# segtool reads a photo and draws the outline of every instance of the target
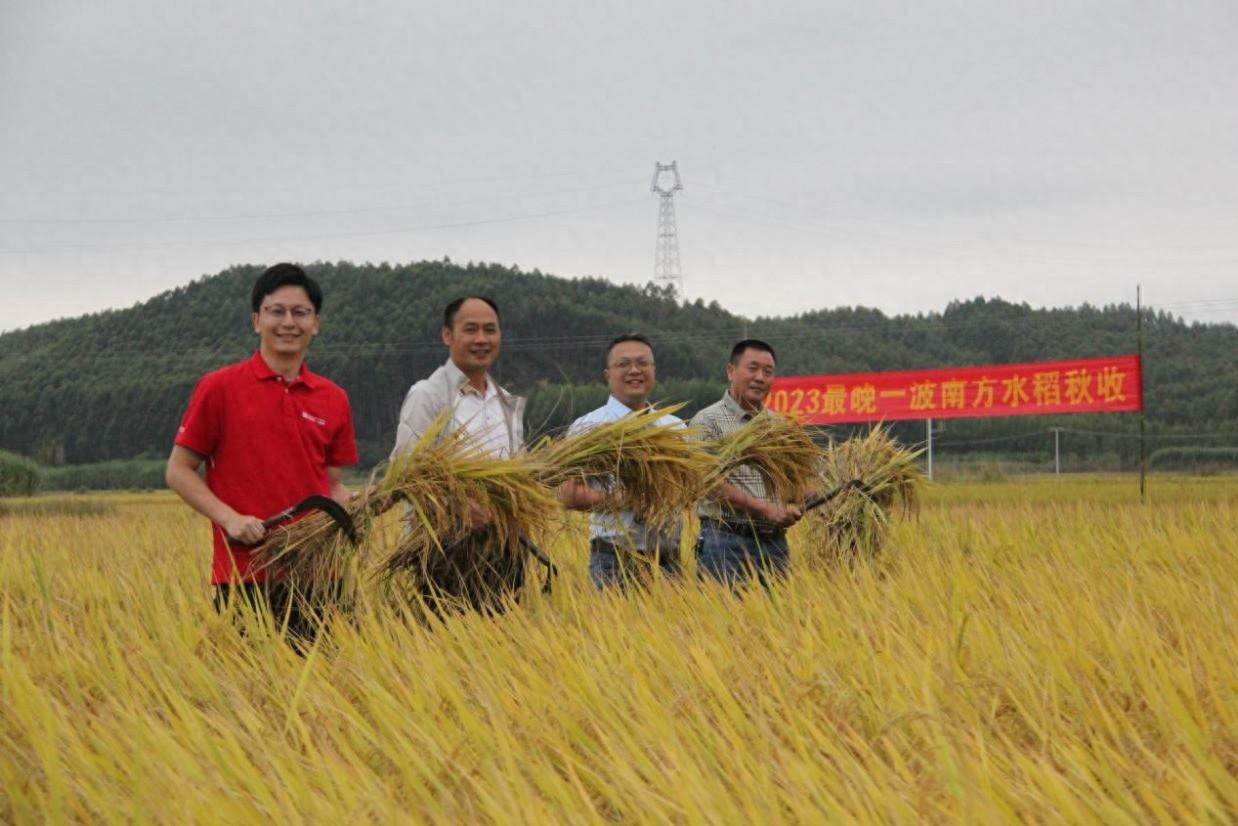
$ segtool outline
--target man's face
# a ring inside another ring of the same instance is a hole
[[[451,359],[463,373],[472,374],[488,372],[499,355],[501,340],[501,332],[497,314],[486,302],[479,299],[471,298],[463,303],[456,313],[451,327],[442,328],[442,340],[448,348]]]
[[[303,356],[319,330],[319,317],[305,289],[299,286],[282,286],[263,298],[258,312],[251,315],[254,331],[259,336],[261,349],[268,354],[283,356]]]
[[[775,363],[772,355],[765,351],[749,348],[742,352],[736,363],[728,363],[727,372],[730,394],[743,406],[750,409],[757,409],[763,406],[764,400],[768,396],[775,373]]]
[[[626,341],[615,345],[610,351],[603,375],[613,396],[629,408],[636,409],[645,407],[656,383],[656,370],[653,353],[650,347],[639,341]]]

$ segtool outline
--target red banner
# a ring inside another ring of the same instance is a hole
[[[767,404],[770,409],[795,416],[807,424],[1003,416],[1137,411],[1142,409],[1141,363],[1137,354],[1065,361],[892,372],[783,377],[775,379]]]

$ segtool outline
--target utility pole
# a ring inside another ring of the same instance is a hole
[[[683,275],[681,269],[676,220],[673,199],[674,194],[684,189],[677,169],[677,160],[666,164],[656,162],[650,191],[659,197],[659,206],[654,275],[656,282],[670,285],[677,299],[684,299]],[[662,185],[660,180],[665,172],[670,178],[667,185]]]
[[[1146,504],[1146,480],[1147,462],[1146,439],[1146,403],[1144,395],[1143,378],[1143,359],[1144,341],[1141,302],[1141,285],[1137,285],[1136,294],[1137,329],[1137,348],[1139,364],[1140,386],[1140,396],[1141,402],[1139,416],[1140,450],[1140,498],[1141,504]]]

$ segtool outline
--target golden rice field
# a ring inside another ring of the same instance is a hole
[[[1093,478],[943,485],[929,489],[920,519],[900,525],[881,564],[853,571],[813,569],[801,552],[795,577],[773,591],[735,596],[712,587],[658,585],[640,595],[596,594],[586,582],[579,529],[553,548],[564,569],[555,591],[496,619],[465,616],[430,630],[373,604],[305,660],[253,625],[244,639],[208,604],[206,523],[166,494],[0,502],[0,822],[671,822],[675,823],[904,822],[1227,823],[1238,818],[1238,478],[1152,478],[1147,507],[1140,507],[1134,480]]]

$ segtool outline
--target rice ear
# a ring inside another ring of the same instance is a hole
[[[815,486],[822,451],[804,426],[795,420],[768,411],[754,417],[740,427],[723,437],[716,445],[716,461],[706,480],[707,487],[711,489],[723,483],[730,474],[740,467],[748,467],[760,474],[770,495],[784,502],[800,503]]]
[[[406,503],[401,537],[394,547],[379,555],[370,569],[371,575],[408,600],[437,590],[450,594],[465,588],[471,601],[500,600],[504,582],[513,582],[526,556],[520,539],[547,536],[559,502],[552,489],[542,480],[548,469],[538,457],[527,454],[498,458],[481,450],[465,430],[448,430],[450,411],[444,411],[408,452],[392,460],[377,488],[384,503]],[[474,530],[474,510],[484,511],[489,521],[484,532]],[[490,576],[495,570],[504,572],[496,581]]]
[[[862,438],[856,438],[833,445],[823,453],[820,473],[823,486],[832,489],[857,479],[863,482],[867,489],[848,489],[814,513],[814,520],[821,530],[824,555],[831,560],[853,560],[876,557],[886,544],[894,517],[912,515],[918,511],[919,495],[925,481],[917,461],[923,451],[904,448],[890,436],[889,430],[878,425]]]
[[[546,469],[542,480],[554,488],[571,479],[607,489],[613,492],[605,509],[613,511],[630,510],[643,523],[654,526],[674,523],[703,495],[705,477],[714,461],[693,431],[677,423],[659,424],[660,419],[681,409],[683,404],[663,408],[650,408],[556,439],[544,439],[532,451]]]
[[[355,544],[331,517],[319,511],[312,512],[294,522],[272,529],[265,540],[251,551],[251,567],[256,571],[265,571],[269,577],[289,580],[300,586],[340,580],[348,574],[352,562],[360,557],[364,541],[374,520],[365,497],[355,497],[343,506],[353,523],[356,539]]]

